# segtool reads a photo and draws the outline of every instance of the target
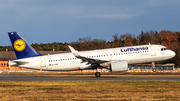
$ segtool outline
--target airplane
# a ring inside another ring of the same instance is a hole
[[[96,77],[100,77],[101,75],[100,73],[101,69],[106,68],[110,70],[110,72],[123,72],[128,70],[128,65],[131,64],[144,63],[160,61],[166,60],[174,57],[175,56],[175,52],[166,48],[165,46],[159,45],[143,45],[133,46],[123,47],[104,49],[85,51],[79,51],[79,52],[69,45],[70,53],[65,53],[49,55],[44,55],[40,54],[29,44],[16,32],[9,32],[8,34],[12,44],[14,51],[16,55],[17,59],[9,62],[10,67],[11,66],[17,66],[21,68],[29,68],[39,70],[61,71],[83,70],[92,70],[96,69],[97,71],[95,74]]]

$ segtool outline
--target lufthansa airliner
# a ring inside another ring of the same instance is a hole
[[[112,48],[108,49],[104,49],[85,51],[79,51],[81,52],[76,51],[73,47],[69,46],[68,46],[71,51],[71,53],[65,53],[49,55],[44,55],[40,54],[33,48],[16,32],[9,32],[8,34],[10,38],[14,51],[16,55],[17,59],[10,62],[9,63],[10,66],[17,66],[23,68],[27,68],[43,70],[63,71],[72,70],[85,70],[85,69],[89,70],[96,69],[97,71],[95,74],[96,78],[101,76],[100,71],[102,68],[106,68],[110,70],[112,72],[118,72],[127,71],[128,69],[128,64],[146,63],[166,60],[174,57],[175,56],[175,52],[166,48],[165,46],[159,45],[143,45],[124,47]]]

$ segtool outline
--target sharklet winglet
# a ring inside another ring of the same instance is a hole
[[[73,54],[75,57],[79,57],[81,55],[78,54],[78,50],[77,52],[74,48],[69,45],[68,46],[70,50]]]

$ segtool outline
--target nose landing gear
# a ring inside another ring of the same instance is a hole
[[[156,68],[153,68],[152,71],[155,72],[156,72]]]

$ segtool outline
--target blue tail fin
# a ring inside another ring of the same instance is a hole
[[[42,55],[38,53],[38,52],[34,50],[35,49],[30,46],[32,45],[30,45],[16,32],[9,32],[8,34],[12,44],[12,46],[16,55],[17,59],[28,58],[29,57],[42,56]]]

